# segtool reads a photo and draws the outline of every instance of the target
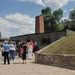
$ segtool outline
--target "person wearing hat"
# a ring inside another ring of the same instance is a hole
[[[9,65],[10,64],[9,57],[9,51],[10,45],[9,47],[8,41],[5,40],[4,43],[3,47],[4,49],[4,66],[6,63],[6,58]]]

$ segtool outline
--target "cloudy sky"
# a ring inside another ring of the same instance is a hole
[[[15,36],[27,34],[35,33],[35,17],[41,14],[41,11],[42,9],[47,7],[47,6],[51,8],[51,10],[54,10],[60,8],[64,11],[63,18],[64,20],[64,18],[68,18],[69,14],[70,11],[74,9],[75,5],[75,0],[0,0],[0,29],[2,36],[2,37],[6,37]]]

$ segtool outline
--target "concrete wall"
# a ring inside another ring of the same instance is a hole
[[[11,40],[19,41],[17,40],[22,41],[24,41],[22,40],[27,41],[29,39],[33,41],[34,43],[36,41],[38,43],[39,49],[40,49],[48,45],[61,38],[65,36],[66,36],[66,32],[64,31],[65,32],[61,32],[47,33],[42,33],[34,34],[22,35],[18,36],[10,37],[10,41]],[[47,40],[48,40],[48,41],[47,42]]]

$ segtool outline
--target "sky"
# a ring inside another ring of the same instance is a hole
[[[32,34],[35,33],[35,17],[41,14],[41,10],[47,8],[45,7],[50,7],[52,11],[60,8],[63,10],[63,15],[62,19],[68,19],[70,11],[74,9],[75,7],[75,0],[0,0],[0,31],[3,39],[5,37],[9,38],[13,36],[24,35],[28,34]]]

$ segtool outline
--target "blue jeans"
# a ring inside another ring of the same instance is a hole
[[[11,59],[14,60],[15,56],[15,50],[11,50],[9,51],[10,55],[10,61]]]

